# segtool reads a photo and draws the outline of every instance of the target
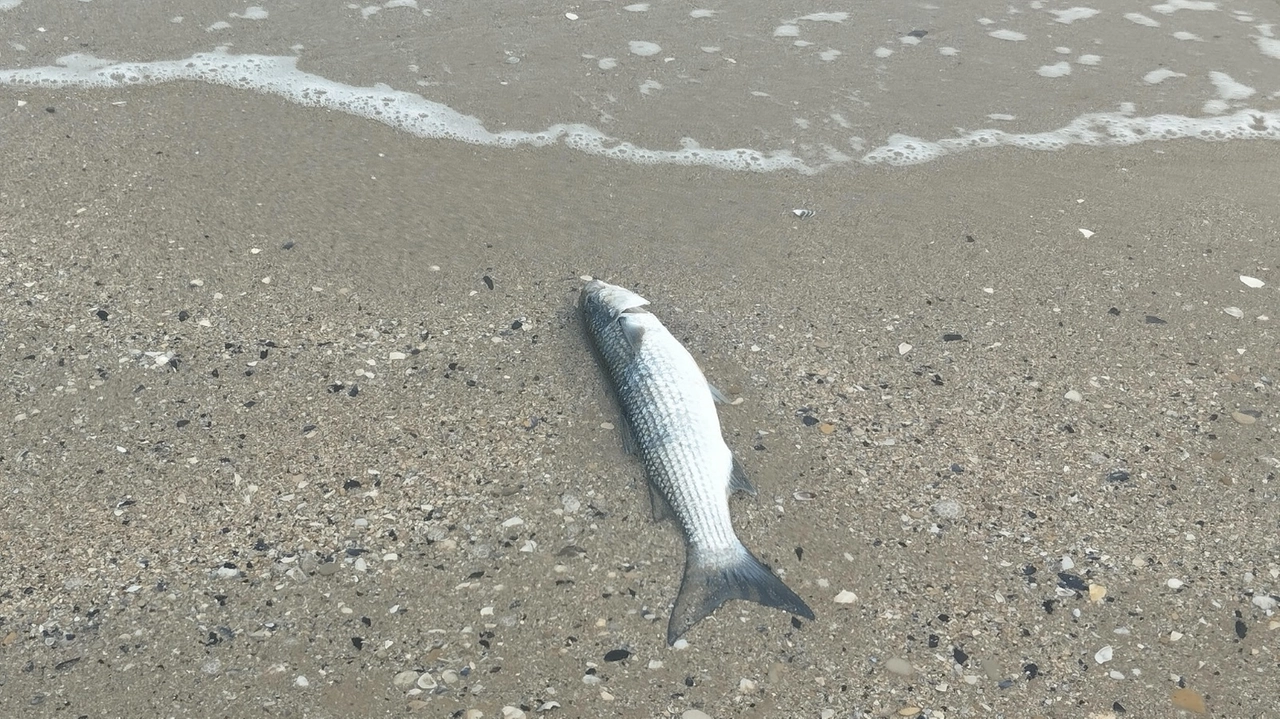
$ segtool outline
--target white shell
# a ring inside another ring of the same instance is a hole
[[[1240,275],[1239,280],[1251,288],[1262,288],[1266,283],[1259,279],[1250,276]]]

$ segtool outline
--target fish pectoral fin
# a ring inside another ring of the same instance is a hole
[[[713,384],[709,382],[707,384],[714,401],[718,404],[731,404],[731,401],[725,393],[724,393]]]
[[[683,581],[671,611],[668,627],[667,641],[670,646],[695,624],[708,616],[724,603],[732,599],[742,599],[782,610],[810,620],[816,617],[808,605],[744,547],[740,547],[740,556],[727,563],[709,563],[701,561],[692,551],[687,555]]]
[[[752,496],[757,496],[757,491],[747,477],[745,470],[735,455],[732,459],[732,467],[729,485],[729,493],[744,492]]]
[[[636,350],[644,339],[645,331],[645,327],[640,323],[627,314],[621,314],[616,320],[619,325],[625,339],[632,350]]]
[[[648,483],[653,521],[658,522],[675,518],[675,514],[668,501],[658,488],[653,483]]]

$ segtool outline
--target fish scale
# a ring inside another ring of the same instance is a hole
[[[641,455],[646,470],[655,517],[673,515],[682,529],[686,546],[685,573],[670,616],[667,639],[670,644],[729,599],[745,599],[813,619],[813,611],[742,544],[732,526],[727,497],[733,489],[754,492],[740,470],[722,437],[713,391],[692,356],[645,306],[649,302],[632,291],[596,280],[585,285],[579,301],[592,343],[608,373],[623,415],[624,444]]]

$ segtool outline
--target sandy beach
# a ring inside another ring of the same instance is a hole
[[[0,86],[0,277],[0,344],[5,380],[0,437],[0,713],[6,716],[575,717],[943,717],[1274,716],[1280,671],[1280,492],[1275,382],[1280,376],[1280,214],[1273,181],[1280,143],[1178,141],[1042,153],[1011,147],[956,154],[923,165],[834,167],[812,175],[619,162],[562,146],[506,148],[417,138],[382,123],[225,86],[179,82],[115,90]],[[651,521],[641,465],[622,451],[613,407],[574,310],[584,275],[634,287],[737,404],[721,409],[726,438],[761,492],[731,504],[739,535],[817,611],[813,623],[743,602],[728,604],[669,649],[663,633],[684,557],[677,527]],[[27,25],[89,20],[25,2],[0,17]],[[3,52],[3,68],[47,64]],[[288,47],[266,30],[241,42]]]

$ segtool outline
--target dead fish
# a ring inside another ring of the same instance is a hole
[[[725,397],[708,383],[693,357],[646,307],[650,302],[630,290],[593,279],[581,290],[580,305],[588,333],[610,377],[623,413],[624,446],[639,455],[645,466],[655,518],[675,517],[683,532],[686,548],[684,576],[670,616],[666,639],[669,645],[728,600],[744,599],[810,619],[816,618],[810,607],[742,544],[731,523],[728,498],[733,491],[756,493],[722,436],[715,403]]]

